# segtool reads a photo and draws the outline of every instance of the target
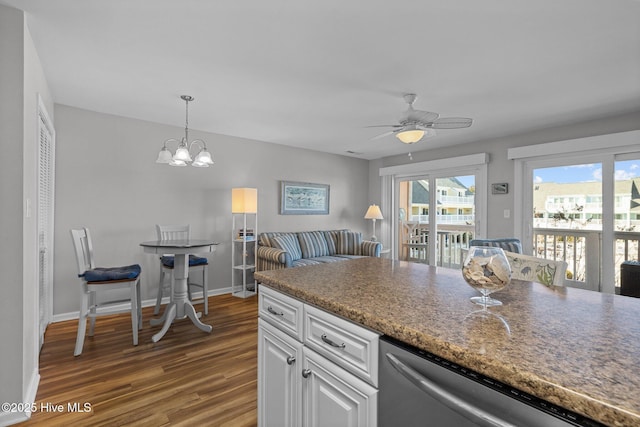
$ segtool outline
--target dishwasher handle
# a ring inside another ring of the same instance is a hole
[[[422,391],[464,417],[481,426],[498,427],[516,427],[516,426],[502,419],[497,417],[486,411],[466,401],[444,389],[401,361],[393,353],[386,353],[386,357],[393,367]]]

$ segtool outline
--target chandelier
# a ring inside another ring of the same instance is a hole
[[[208,167],[214,163],[204,141],[199,139],[189,142],[188,135],[188,103],[194,100],[193,96],[183,95],[180,98],[185,101],[186,105],[185,136],[179,141],[173,138],[168,139],[164,142],[163,146],[158,155],[156,163],[167,164],[171,166],[186,166],[188,163],[195,167]],[[178,144],[174,155],[173,155],[166,145],[174,142]],[[195,159],[191,158],[191,150],[195,145]]]

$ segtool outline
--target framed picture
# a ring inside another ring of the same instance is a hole
[[[281,181],[281,205],[280,214],[285,215],[329,214],[330,185],[298,182]]]
[[[507,194],[508,192],[508,183],[496,183],[492,184],[492,194]]]

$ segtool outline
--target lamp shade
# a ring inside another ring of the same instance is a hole
[[[195,163],[196,162],[200,164],[212,165],[214,163],[210,154],[206,148],[203,148],[196,156],[194,162]]]
[[[382,220],[383,216],[379,207],[378,205],[372,204],[368,209],[364,217],[366,219],[373,219]]]
[[[159,153],[156,161],[157,163],[168,164],[171,162],[172,158],[171,152],[165,147],[163,147]]]
[[[396,137],[402,142],[407,144],[411,144],[419,141],[423,137],[425,132],[422,130],[415,129],[413,130],[407,130],[396,134]]]
[[[257,213],[257,188],[232,188],[232,213]]]

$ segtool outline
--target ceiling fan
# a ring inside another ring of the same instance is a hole
[[[410,144],[420,141],[425,135],[430,136],[435,136],[435,129],[454,129],[470,127],[473,119],[469,118],[454,117],[440,118],[438,113],[413,109],[413,104],[417,98],[417,94],[405,94],[404,99],[409,106],[407,110],[400,119],[398,124],[392,125],[387,125],[367,126],[370,127],[392,127],[394,129],[371,138],[376,139],[394,134],[398,139],[404,143]]]

